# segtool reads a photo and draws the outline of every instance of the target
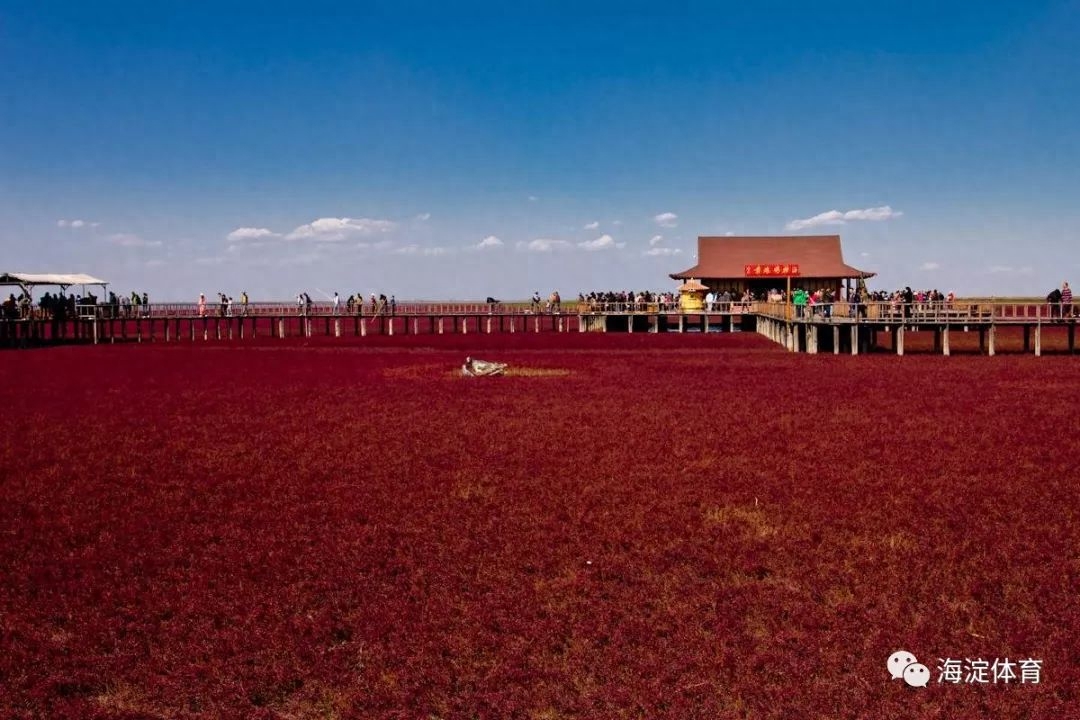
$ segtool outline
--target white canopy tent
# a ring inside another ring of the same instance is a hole
[[[41,285],[52,286],[58,286],[64,291],[71,286],[100,286],[104,291],[107,287],[108,282],[90,275],[77,273],[67,274],[59,274],[49,273],[45,274],[29,273],[6,273],[0,273],[0,286],[8,286],[17,285],[29,294],[32,287]]]

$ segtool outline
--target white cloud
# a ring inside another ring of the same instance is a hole
[[[612,225],[616,226],[616,227],[624,225],[622,221],[618,219],[612,221]]]
[[[493,235],[489,235],[478,242],[475,246],[471,246],[475,249],[481,250],[494,248],[503,246],[504,244],[501,239]]]
[[[671,256],[681,254],[681,250],[677,248],[663,247],[653,247],[643,253],[644,255],[651,256]]]
[[[678,218],[677,214],[670,212],[665,212],[654,216],[653,220],[655,221],[658,226],[671,228],[676,227],[678,223]]]
[[[361,249],[387,249],[395,245],[394,241],[388,240],[382,240],[371,243],[364,241],[356,243],[355,247]]]
[[[363,218],[319,218],[308,224],[302,225],[296,228],[285,237],[290,240],[310,240],[314,242],[340,242],[353,235],[366,236],[393,231],[398,226],[395,222],[387,220]]]
[[[866,258],[870,257],[870,253],[866,252],[861,252],[860,255],[860,257]]]
[[[414,244],[410,244],[396,249],[394,252],[398,254],[427,256],[439,256],[447,254],[447,249],[440,247],[421,247]]]
[[[593,221],[584,225],[582,229],[590,230],[594,230],[599,228],[599,221]]]
[[[163,244],[159,241],[147,241],[137,235],[129,233],[118,233],[109,236],[108,240],[113,244],[123,247],[135,248],[138,247],[158,247]]]
[[[521,241],[517,243],[518,250],[524,250],[528,252],[548,252],[569,247],[569,242],[562,240],[543,238],[538,238],[528,242]]]
[[[227,240],[231,242],[240,242],[248,240],[255,240],[272,237],[279,237],[279,234],[265,228],[241,227],[230,232],[227,236]]]
[[[656,246],[663,242],[663,236],[658,234],[651,237],[649,241],[649,246]]]
[[[57,221],[57,226],[63,228],[69,228],[78,229],[86,227],[90,227],[95,228],[101,224],[97,222],[92,222],[80,219],[69,220],[61,219]]]
[[[431,218],[431,213],[426,212],[416,215],[415,217],[416,221],[425,222]]]
[[[221,265],[225,260],[225,258],[220,256],[209,256],[207,257],[199,257],[194,259],[194,264],[206,266]]]
[[[841,225],[851,221],[859,220],[868,221],[883,221],[897,218],[903,215],[902,212],[893,210],[889,205],[879,207],[844,211],[832,210],[824,212],[809,218],[793,220],[786,225],[788,230],[797,230],[824,225]]]
[[[165,265],[165,261],[161,259],[153,259],[147,260],[144,264],[144,266],[149,268],[154,267],[160,267]]]
[[[836,225],[845,223],[844,214],[836,210],[831,210],[806,219],[799,219],[789,222],[787,226],[788,230],[797,230],[822,225]]]
[[[539,198],[537,196],[533,195],[529,195],[527,199],[528,199],[529,202],[537,202]]]
[[[736,234],[732,231],[726,231],[725,234],[726,237],[732,237]]]
[[[611,235],[605,234],[600,237],[590,241],[579,242],[577,246],[587,251],[596,251],[624,247],[625,243],[616,243]]]
[[[935,271],[941,268],[939,263],[933,261],[929,261],[924,263],[919,268],[924,271]]]

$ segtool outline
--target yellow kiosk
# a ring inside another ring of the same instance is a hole
[[[709,288],[694,278],[691,278],[678,287],[679,297],[679,307],[682,312],[699,312],[704,311],[705,307],[704,299]]]

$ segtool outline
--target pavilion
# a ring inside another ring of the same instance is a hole
[[[842,289],[852,290],[852,282],[873,277],[875,273],[858,269],[846,264],[843,259],[839,235],[795,236],[702,236],[698,238],[697,265],[680,272],[669,275],[676,280],[697,279],[715,292],[729,291],[740,295],[748,288],[756,297],[773,289],[784,290],[790,277],[791,287],[801,287],[808,290],[829,289],[843,298]]]

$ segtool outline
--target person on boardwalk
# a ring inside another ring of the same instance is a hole
[[[332,314],[335,316],[339,315],[340,311],[340,296],[336,290],[333,295],[332,302]]]
[[[1047,295],[1046,300],[1049,307],[1049,313],[1051,318],[1061,317],[1061,308],[1062,292],[1057,288],[1055,288]]]
[[[389,301],[390,315],[392,316],[396,315],[396,297],[392,294]]]
[[[200,293],[198,303],[198,313],[200,317],[206,317],[206,301],[205,294]]]
[[[1068,282],[1064,280],[1061,291],[1062,318],[1071,318],[1073,315],[1073,294]]]
[[[242,315],[246,317],[248,313],[248,309],[249,299],[248,295],[246,291],[242,291],[240,298]]]
[[[792,293],[792,300],[795,310],[796,317],[800,318],[804,317],[809,297],[807,291],[800,287],[795,289]]]

